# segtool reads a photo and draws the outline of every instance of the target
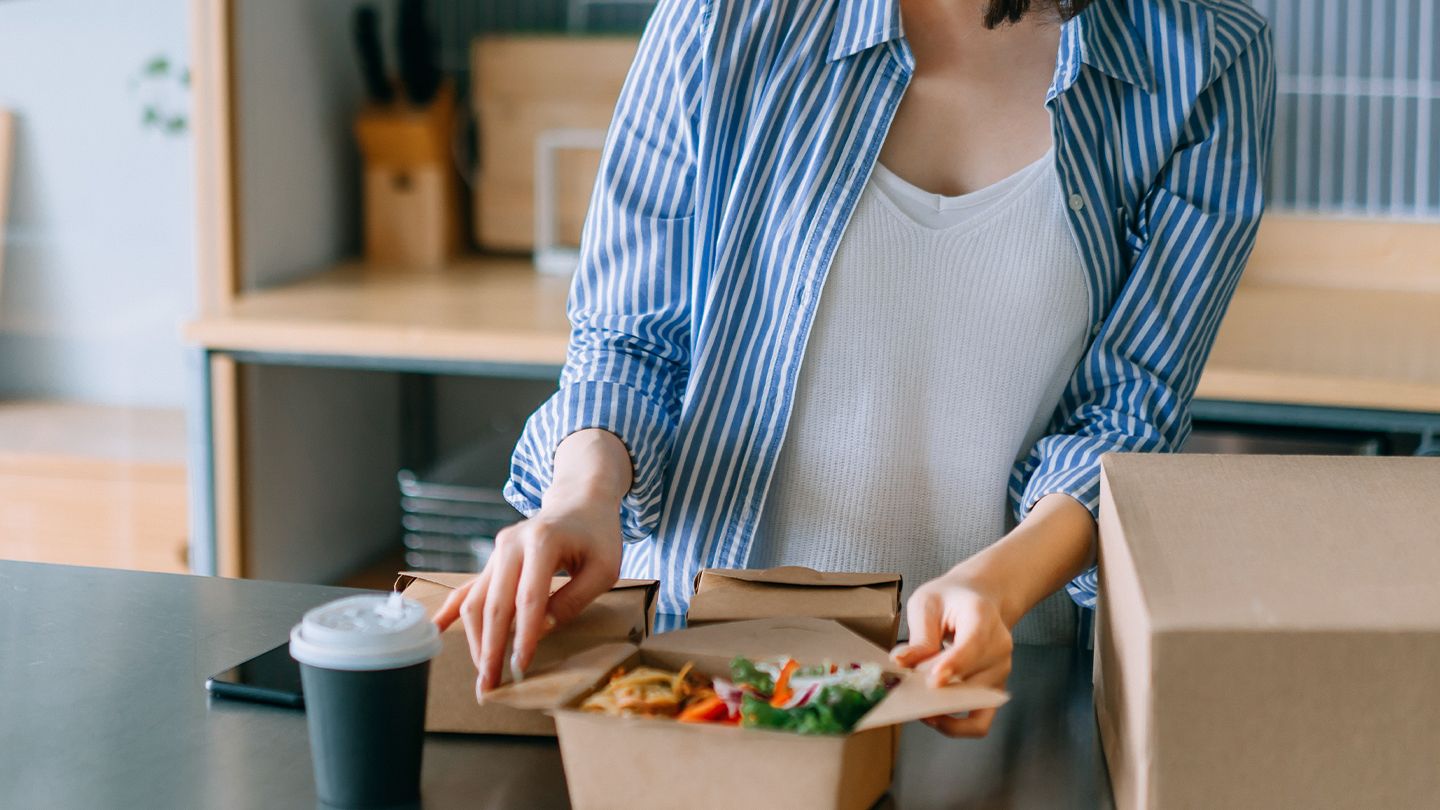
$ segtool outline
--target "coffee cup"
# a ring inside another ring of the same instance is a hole
[[[323,804],[346,808],[377,808],[413,803],[418,800],[424,736],[424,724],[430,659],[440,651],[441,643],[436,627],[426,618],[425,607],[396,593],[389,595],[359,595],[331,602],[307,612],[291,632],[290,653],[300,664],[317,794]]]

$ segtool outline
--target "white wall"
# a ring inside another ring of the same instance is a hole
[[[17,138],[6,254],[0,288],[0,398],[35,396],[71,398],[115,404],[181,407],[186,395],[185,359],[178,332],[194,303],[194,194],[191,137],[169,136],[141,126],[141,114],[150,90],[131,86],[146,61],[158,54],[187,63],[187,0],[8,0],[0,3],[0,104],[17,114]],[[188,93],[170,94],[170,105],[188,106]]]

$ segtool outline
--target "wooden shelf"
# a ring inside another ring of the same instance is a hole
[[[1215,346],[1196,394],[1207,399],[1440,413],[1440,293],[1385,291],[1252,284],[1240,286],[1219,332]]]
[[[348,264],[295,284],[248,293],[222,312],[191,323],[185,333],[191,341],[213,349],[364,358],[415,358],[435,360],[559,365],[564,362],[569,326],[564,313],[569,280],[538,275],[526,260],[477,258],[433,274],[379,274]],[[1207,399],[1440,413],[1440,293],[1364,290],[1249,283],[1238,288],[1196,395]]]
[[[432,360],[559,365],[564,362],[569,333],[565,311],[570,279],[539,275],[528,260],[485,258],[463,260],[439,272],[381,272],[346,264],[297,283],[245,293],[218,312],[187,324],[185,335],[189,341],[211,349],[366,358],[420,358]]]

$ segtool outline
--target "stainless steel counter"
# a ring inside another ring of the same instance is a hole
[[[0,806],[8,808],[315,808],[304,716],[297,711],[209,699],[202,683],[209,676],[284,641],[290,627],[305,609],[349,592],[344,589],[270,582],[240,581],[0,561]],[[897,779],[887,806],[905,808],[1090,808],[1111,806],[1091,708],[1090,656],[1065,648],[1022,647],[1016,651],[1011,703],[1000,711],[992,734],[984,740],[951,741],[916,723],[905,728]],[[568,806],[560,756],[554,741],[430,734],[425,750],[424,808],[559,808]]]

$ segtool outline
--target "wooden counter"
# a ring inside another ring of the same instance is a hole
[[[1196,395],[1204,399],[1440,413],[1440,293],[1360,290],[1290,286],[1241,285],[1224,320]]]

